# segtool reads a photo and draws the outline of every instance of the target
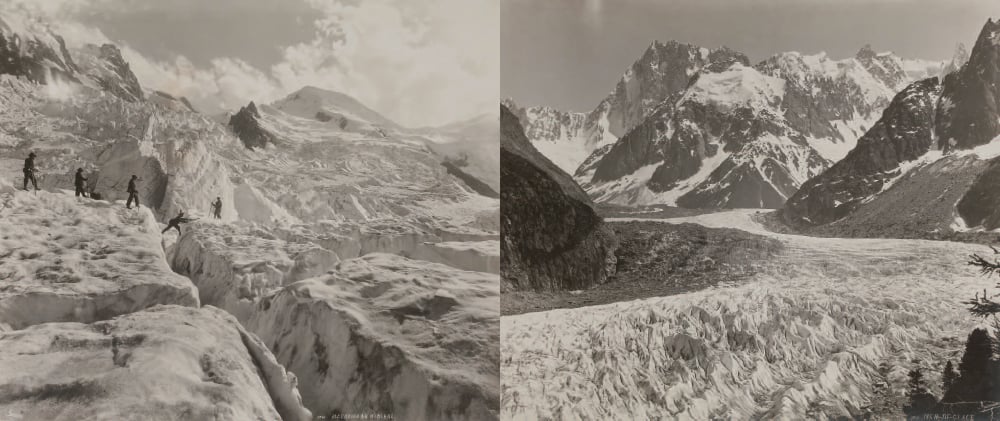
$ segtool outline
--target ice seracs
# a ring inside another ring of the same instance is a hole
[[[310,412],[303,407],[296,388],[296,379],[277,364],[263,343],[243,329],[231,315],[213,307],[195,308],[175,306],[158,306],[110,320],[91,323],[48,323],[0,334],[0,417],[6,420],[155,419],[178,417],[188,419],[212,419],[238,421],[254,419],[304,421],[313,419]]]
[[[387,254],[370,254],[363,257],[344,261],[330,274],[295,283],[261,300],[245,325],[274,350],[278,360],[298,376],[304,402],[316,415],[358,412],[389,413],[400,419],[498,420],[499,392],[499,280],[497,275],[462,271],[443,265],[424,262]]]
[[[905,394],[906,372],[915,358],[925,361],[960,352],[961,340],[977,322],[964,312],[960,301],[982,281],[975,271],[965,270],[965,256],[981,247],[975,245],[935,241],[876,239],[869,240],[817,238],[769,233],[751,219],[755,211],[733,211],[671,221],[750,230],[779,240],[786,246],[774,261],[763,262],[762,272],[743,285],[716,288],[680,295],[572,309],[564,309],[502,317],[501,325],[503,400],[501,416],[508,419],[564,417],[572,418],[685,419],[792,419],[858,417],[875,398],[875,387],[883,387],[891,394]],[[928,384],[937,385],[936,371],[928,370]],[[905,265],[896,264],[901,255],[907,256]]]
[[[197,291],[190,280],[173,272],[167,264],[159,237],[159,229],[153,214],[148,209],[126,210],[121,204],[75,198],[68,192],[59,193],[15,191],[11,189],[0,193],[0,319],[0,323],[18,329],[41,323],[70,321],[87,323],[137,311],[159,304],[199,306]]]

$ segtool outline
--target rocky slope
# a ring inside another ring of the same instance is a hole
[[[255,104],[251,101],[247,106],[243,107],[235,114],[231,116],[228,125],[248,149],[262,148],[275,142],[274,136],[270,133],[261,128],[259,121],[260,114]]]
[[[862,139],[846,158],[826,172],[810,181],[787,203],[782,215],[786,222],[799,227],[829,225],[830,229],[846,233],[885,232],[885,225],[909,224],[908,236],[980,228],[992,229],[997,227],[993,210],[998,202],[990,187],[996,183],[996,172],[990,169],[999,151],[995,140],[1000,133],[1000,118],[995,101],[995,82],[1000,74],[1000,25],[990,20],[985,25],[973,49],[968,63],[939,83],[937,79],[930,79],[912,84],[897,97],[878,122]],[[918,221],[905,218],[918,211],[926,216]],[[876,214],[882,218],[881,227],[874,227]],[[914,187],[918,180],[923,180],[924,187]],[[939,184],[936,179],[950,180]]]
[[[445,157],[444,165],[453,167],[479,181],[465,182],[471,186],[478,182],[488,186],[488,195],[485,189],[480,193],[492,197],[498,196],[500,190],[499,179],[499,117],[495,115],[483,115],[472,119],[441,127],[421,129],[415,130],[431,140],[428,144],[428,148]]]
[[[938,142],[941,149],[947,151],[951,149],[967,149],[990,142],[1000,131],[1000,122],[997,117],[1000,113],[1000,89],[997,85],[1000,80],[1000,22],[993,22],[991,18],[983,28],[973,48],[968,63],[957,71],[945,77],[942,83],[944,87],[935,122]]]
[[[592,204],[586,194],[570,177],[537,151],[526,138],[518,120],[505,106],[501,105],[501,271],[504,289],[523,290],[575,290],[601,283],[613,272],[615,241],[613,235],[592,208]]]
[[[53,31],[43,22],[26,18],[6,8],[14,6],[8,5],[0,9],[4,16],[0,21],[0,73],[24,77],[34,82],[49,85],[54,92],[66,88],[66,83],[72,82],[97,91],[104,91],[130,102],[141,101],[145,96],[137,78],[123,58],[119,49],[114,44],[86,45],[79,49],[71,50],[64,39]]]
[[[857,146],[842,160],[820,175],[809,180],[794,197],[785,204],[788,216],[801,214],[804,221],[819,224],[831,222],[842,217],[871,196],[882,191],[892,180],[901,175],[900,163],[914,160],[928,152],[933,145],[934,133],[933,125],[935,109],[940,93],[940,85],[936,77],[913,84],[900,93],[883,113],[883,117],[859,140]]]
[[[74,323],[48,323],[0,334],[0,412],[5,420],[153,419],[282,420],[311,420],[311,414],[303,407],[295,385],[296,380],[277,364],[263,343],[247,332],[228,314],[211,306],[199,309],[176,306],[158,306],[151,309],[92,324]]]

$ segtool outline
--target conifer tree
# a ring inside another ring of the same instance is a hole
[[[954,385],[958,378],[958,373],[954,369],[952,362],[949,360],[946,364],[942,376],[942,390],[947,391]]]

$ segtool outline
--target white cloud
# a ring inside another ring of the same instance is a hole
[[[404,125],[414,126],[443,124],[485,113],[493,113],[499,94],[499,4],[494,0],[305,0],[323,14],[315,23],[316,33],[312,41],[283,47],[282,60],[268,69],[259,69],[236,57],[218,57],[206,67],[197,67],[181,54],[168,62],[151,60],[135,49],[122,45],[123,53],[144,86],[187,97],[197,106],[207,111],[236,108],[250,101],[269,102],[307,85],[345,92]],[[120,14],[125,7],[149,7],[135,0],[14,0],[30,11],[58,22],[60,31],[69,31],[66,42],[107,42],[101,31],[78,24],[76,18],[89,14],[113,11]]]
[[[312,4],[323,11],[325,17],[317,22],[317,38],[310,42],[286,48],[283,62],[275,66],[273,73],[285,90],[298,86],[313,85],[348,93],[406,125],[442,124],[477,113],[492,112],[499,95],[499,39],[498,4],[491,0],[368,0],[353,2],[338,0],[311,0]]]

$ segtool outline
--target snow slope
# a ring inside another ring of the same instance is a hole
[[[964,264],[966,256],[983,248],[968,244],[914,240],[814,238],[770,233],[751,219],[754,211],[735,211],[663,221],[671,223],[693,222],[712,227],[734,227],[774,237],[785,244],[785,251],[774,261],[761,263],[761,273],[745,284],[666,297],[567,310],[556,310],[501,318],[503,399],[501,415],[509,419],[565,418],[690,419],[809,419],[859,415],[874,397],[877,384],[887,382],[891,394],[904,394],[907,372],[913,359],[923,360],[930,385],[937,385],[938,367],[927,365],[961,351],[961,340],[975,324],[959,302],[984,285],[984,279]],[[887,375],[877,369],[884,362],[890,369]]]
[[[735,64],[725,71],[700,75],[681,97],[680,102],[692,101],[717,107],[722,112],[729,112],[738,107],[745,106],[755,110],[765,109],[778,103],[785,94],[785,80],[762,74],[740,64]]]
[[[92,419],[97,420],[268,420],[303,421],[312,419],[295,390],[295,377],[287,374],[258,340],[247,332],[227,313],[211,307],[199,309],[175,306],[158,306],[151,309],[92,324],[72,323],[47,323],[16,331],[0,333],[0,418],[11,421]]]
[[[167,264],[160,242],[158,225],[149,209],[126,210],[122,204],[74,198],[69,192],[58,193],[14,191],[8,188],[0,192],[0,322],[16,329],[40,323],[63,321],[90,322],[136,311],[159,304],[199,305],[197,290],[189,280],[174,273]]]
[[[494,190],[499,192],[500,162],[498,153],[499,147],[499,120],[497,115],[491,114],[486,114],[472,119],[451,124],[441,127],[415,130],[429,139],[428,146],[437,153],[459,166],[465,171],[485,182]]]

